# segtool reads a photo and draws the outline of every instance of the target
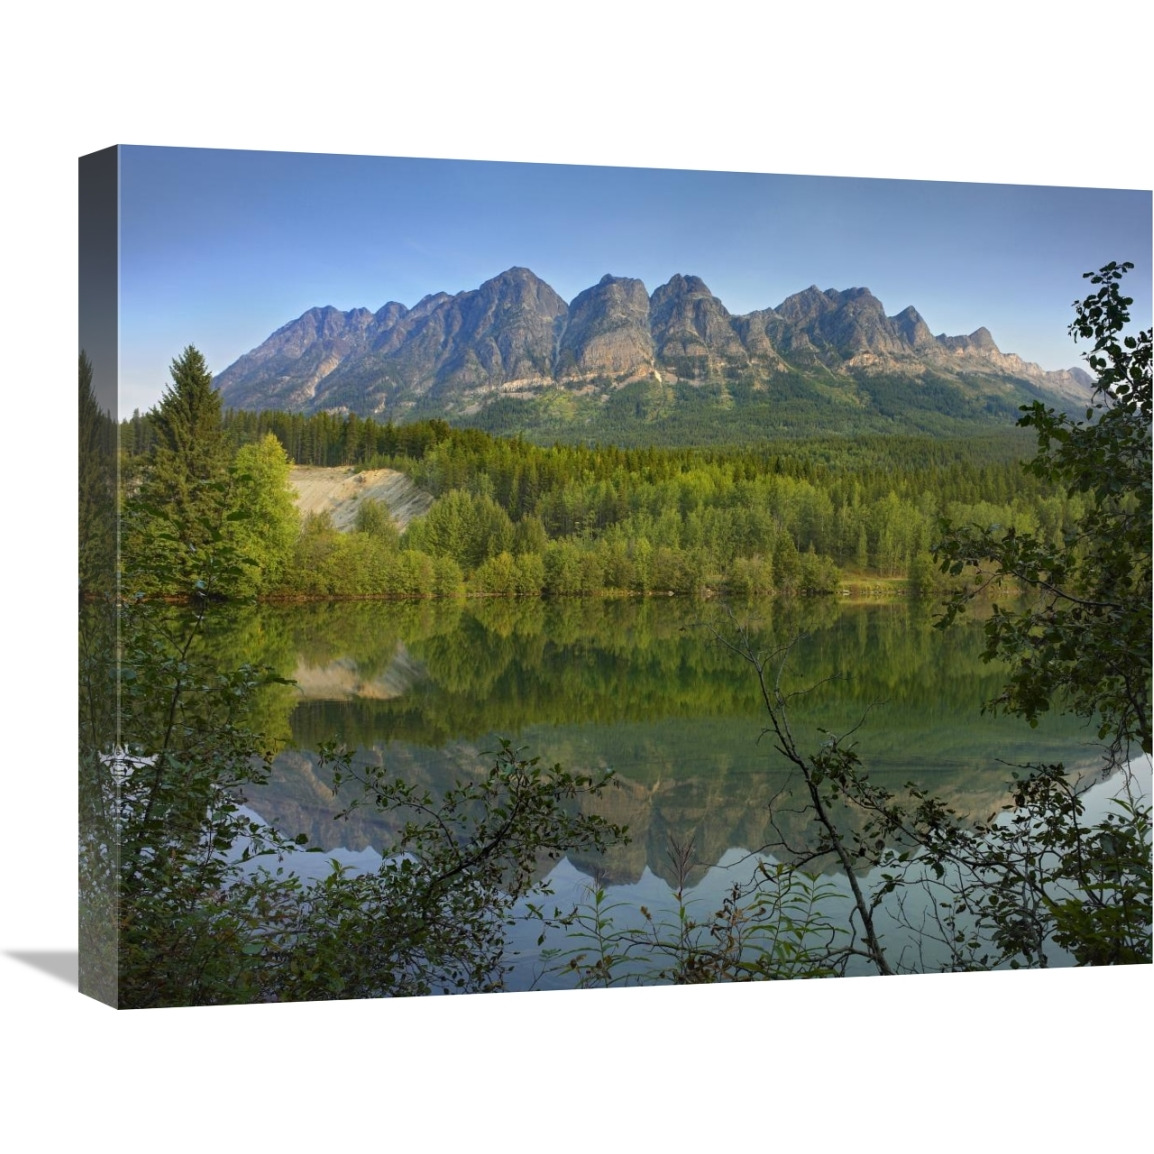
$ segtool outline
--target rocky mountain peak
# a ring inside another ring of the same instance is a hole
[[[514,266],[484,282],[476,291],[519,292],[539,292],[543,289],[553,292],[552,288],[529,269],[519,266]]]
[[[699,277],[676,274],[665,284],[657,288],[650,299],[651,325],[654,343],[659,358],[673,359],[687,357],[716,359],[747,358],[744,343],[734,327],[729,313]]]
[[[453,300],[484,302],[484,307],[495,309],[500,312],[527,307],[551,319],[565,315],[568,308],[563,299],[546,283],[529,270],[521,267],[514,267],[483,283],[477,290],[460,294]]]
[[[925,321],[913,306],[909,306],[892,319],[897,331],[905,342],[915,349],[928,348],[934,344],[934,338]]]
[[[399,302],[391,301],[380,308],[373,316],[374,324],[389,327],[408,313],[408,308]]]
[[[784,322],[777,334],[783,353],[796,355],[808,363],[821,363],[831,367],[847,360],[854,364],[871,365],[880,357],[904,352],[908,343],[896,323],[887,318],[881,303],[866,287],[824,291],[812,287],[786,299],[775,311]]]
[[[393,300],[376,310],[315,307],[284,326],[216,377],[226,404],[241,408],[334,409],[369,414],[408,412],[415,404],[443,412],[474,411],[503,389],[523,397],[545,387],[584,389],[590,377],[610,378],[616,386],[660,370],[665,380],[741,380],[761,390],[783,371],[803,377],[812,372],[851,389],[862,374],[891,374],[919,380],[929,373],[963,384],[976,376],[1003,390],[1023,381],[1063,399],[1088,400],[1093,384],[1081,369],[1051,375],[1011,354],[1001,354],[986,327],[965,336],[935,336],[912,305],[891,318],[867,287],[819,290],[815,285],[788,297],[777,307],[733,317],[699,276],[677,273],[650,294],[641,280],[607,273],[568,304],[530,269],[514,265],[469,291],[427,294],[411,310]]]
[[[444,291],[425,295],[411,310],[412,314],[426,315],[442,304],[455,298]]]
[[[773,311],[788,323],[798,323],[818,316],[835,306],[835,302],[838,295],[836,290],[821,291],[815,284],[786,298]]]
[[[1000,353],[990,331],[983,326],[968,335],[948,336],[944,334],[940,334],[935,338],[938,343],[951,351],[964,352]]]
[[[653,297],[696,296],[702,296],[716,299],[701,278],[693,275],[685,275],[678,273],[672,276],[669,281],[655,290]]]
[[[650,325],[649,294],[641,280],[605,274],[597,284],[578,294],[569,305],[567,323],[558,350],[558,375],[603,372],[620,375],[633,373],[651,367],[655,361]]]

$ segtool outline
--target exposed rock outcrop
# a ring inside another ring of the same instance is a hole
[[[1080,369],[1052,374],[1000,350],[986,327],[964,336],[934,335],[912,305],[892,317],[867,288],[805,289],[773,307],[733,317],[699,277],[677,274],[649,295],[640,279],[607,275],[568,304],[529,269],[514,267],[468,292],[428,295],[410,309],[394,301],[375,311],[314,308],[280,329],[217,377],[226,404],[237,408],[346,411],[369,415],[402,410],[419,402],[441,408],[445,415],[475,411],[500,392],[553,386],[583,388],[591,376],[609,377],[618,384],[655,373],[696,378],[743,371],[757,384],[785,371],[851,380],[855,374],[889,373],[917,380],[929,373],[948,380],[982,379],[997,393],[1015,382],[1063,402],[1085,402],[1093,386]]]

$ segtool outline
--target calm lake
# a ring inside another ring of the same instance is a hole
[[[677,877],[670,846],[693,847],[683,880],[702,907],[720,899],[735,868],[749,870],[757,850],[787,860],[788,850],[812,844],[798,788],[769,738],[759,740],[766,719],[751,665],[718,640],[745,637],[762,654],[793,645],[782,684],[797,691],[790,719],[803,752],[862,722],[854,738],[872,776],[896,791],[911,780],[930,787],[963,815],[985,819],[1002,805],[1013,765],[1030,760],[1063,761],[1070,767],[1094,765],[1093,732],[1074,719],[1053,717],[1034,730],[1021,721],[981,714],[1002,683],[999,668],[982,662],[979,621],[936,631],[928,614],[902,604],[851,605],[822,600],[727,606],[670,598],[432,602],[351,602],[258,607],[218,625],[214,644],[224,660],[266,663],[297,683],[267,693],[255,724],[284,742],[268,785],[248,791],[250,809],[288,834],[304,833],[327,852],[310,856],[299,868],[319,877],[331,856],[355,868],[369,868],[390,852],[395,826],[364,809],[343,820],[315,749],[333,739],[357,750],[356,755],[436,791],[487,768],[500,737],[542,760],[576,770],[614,769],[618,781],[596,805],[597,812],[629,828],[631,841],[594,860],[564,860],[549,876],[560,900],[577,901],[599,886],[628,915],[641,904],[668,909]],[[565,984],[540,960],[535,931],[513,938],[525,957],[520,986]]]

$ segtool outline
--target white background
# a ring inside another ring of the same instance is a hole
[[[203,0],[195,5],[107,3],[83,11],[23,6],[5,18],[3,230],[4,382],[10,451],[3,462],[4,839],[0,839],[0,1020],[6,1060],[0,1135],[10,1149],[71,1150],[123,1139],[127,1149],[198,1150],[271,1149],[278,1142],[429,1150],[480,1145],[512,1150],[687,1149],[744,1142],[831,1151],[843,1143],[942,1150],[1115,1148],[1147,1130],[1151,970],[798,983],[771,988],[619,992],[117,1014],[78,996],[70,984],[18,959],[21,951],[75,950],[74,666],[76,157],[117,142],[1150,188],[1148,6],[1094,5],[822,3],[814,16],[787,15],[764,1],[684,7],[643,3],[408,5],[350,3],[310,7]]]

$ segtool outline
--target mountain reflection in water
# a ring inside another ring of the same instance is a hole
[[[744,630],[753,646],[766,654],[802,635],[785,674],[788,686],[817,688],[795,700],[791,721],[802,750],[820,745],[824,731],[845,732],[867,716],[855,739],[872,777],[896,791],[911,779],[929,787],[961,813],[984,818],[1001,806],[1013,764],[1034,760],[1092,763],[1091,734],[1075,719],[1051,717],[1035,731],[1016,719],[982,716],[981,707],[1001,686],[1000,670],[981,661],[982,630],[976,621],[939,632],[930,618],[899,605],[842,606],[829,602],[762,603],[733,609],[673,599],[532,601],[351,603],[255,608],[218,641],[223,653],[272,666],[298,683],[271,691],[257,724],[286,743],[267,786],[250,789],[249,801],[266,819],[288,833],[306,833],[314,845],[387,853],[400,822],[362,808],[340,821],[329,777],[315,751],[325,741],[345,742],[362,762],[379,764],[438,795],[455,782],[484,772],[501,736],[546,762],[581,771],[615,770],[617,783],[593,804],[601,815],[630,827],[631,841],[595,861],[575,861],[573,866],[604,882],[628,885],[648,871],[672,883],[667,851],[671,839],[695,846],[694,884],[734,846],[805,845],[811,834],[796,781],[763,733],[764,715],[751,667],[715,638]]]
[[[599,917],[606,935],[644,934],[657,925],[668,940],[675,940],[681,912],[702,924],[721,907],[735,884],[746,886],[764,863],[771,869],[779,858],[731,846],[711,864],[697,868],[697,881],[684,889],[679,902],[675,884],[645,865],[633,881],[609,882],[599,867],[587,873],[565,857],[540,879],[547,890],[518,902],[508,934],[507,957],[511,963],[505,987],[511,991],[572,989],[579,979],[567,966],[568,960],[583,952],[588,960],[594,949],[588,936],[554,926],[544,927],[530,907],[535,905],[547,913],[581,910],[585,928]],[[875,924],[899,970],[932,971],[948,961],[948,952],[929,936],[913,933],[910,926],[932,924],[934,895],[915,886],[905,892],[900,911],[892,901],[882,903],[875,914]],[[385,859],[371,845],[357,851],[340,845],[319,853],[298,853],[285,864],[304,881],[321,881],[336,864],[353,875],[377,870]],[[822,917],[832,924],[845,925],[853,907],[847,877],[834,871],[819,879]],[[665,959],[637,949],[613,967],[613,984],[654,984],[654,974]],[[1120,773],[1092,785],[1083,796],[1087,822],[1101,821],[1113,798],[1124,795]],[[1139,797],[1151,797],[1151,760],[1142,756],[1130,765]],[[1051,943],[1047,950],[1051,967],[1073,964],[1068,954]],[[864,957],[850,960],[848,975],[873,973]],[[872,870],[860,879],[868,891],[880,883],[881,870]],[[249,810],[251,817],[262,822],[261,816]]]

